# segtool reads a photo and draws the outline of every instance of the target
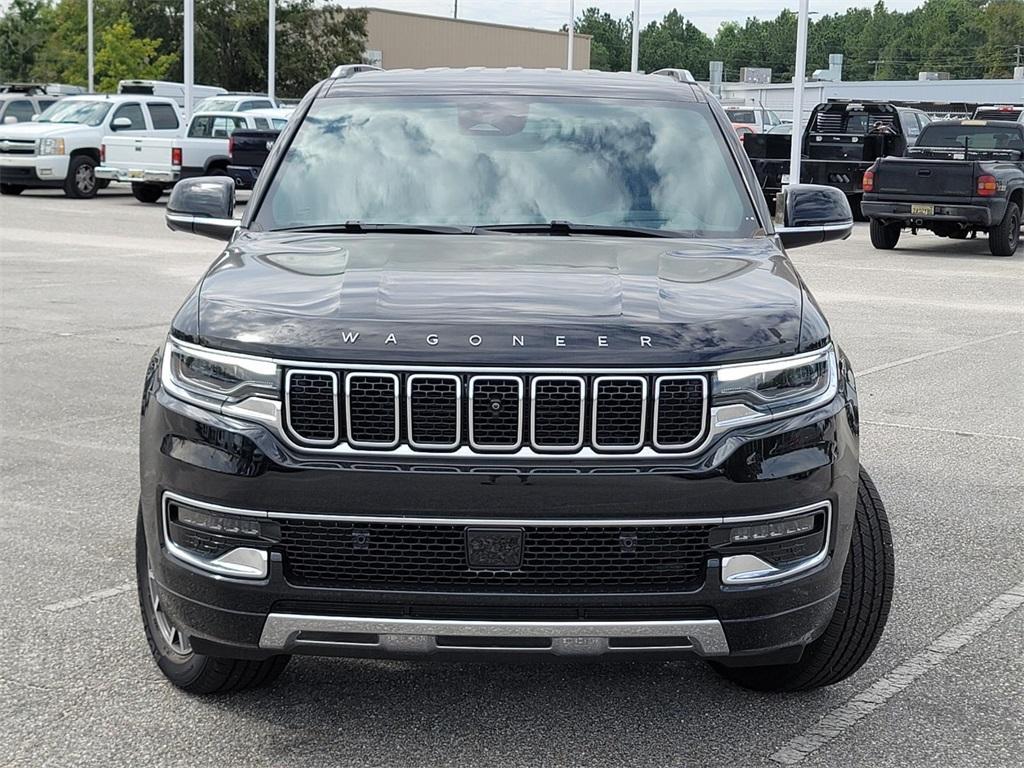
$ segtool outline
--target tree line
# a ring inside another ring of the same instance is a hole
[[[101,91],[114,91],[119,80],[132,78],[182,80],[181,46],[183,25],[181,0],[94,0],[96,88]],[[0,20],[0,82],[57,82],[84,86],[87,81],[87,0],[13,0]],[[336,64],[358,62],[365,47],[365,10],[346,10],[308,0],[279,0],[276,19],[276,91],[282,97],[297,97],[330,72]],[[196,82],[242,91],[266,91],[268,8],[267,0],[195,0],[194,70]]]
[[[881,0],[871,8],[851,8],[844,12],[811,17],[808,36],[808,74],[827,67],[829,53],[844,54],[844,80],[915,79],[920,71],[948,71],[953,78],[1010,77],[1015,63],[1024,63],[1024,0],[929,0],[908,12],[890,11]],[[660,21],[651,22],[640,30],[639,69],[646,71],[667,67],[687,68],[699,79],[709,78],[709,60],[723,60],[727,80],[737,80],[742,66],[771,67],[774,82],[788,82],[794,74],[797,16],[787,9],[772,19],[749,18],[744,22],[724,22],[711,38],[674,9]],[[616,18],[591,6],[576,18],[575,31],[592,36],[591,67],[616,71],[630,68],[632,17]]]
[[[873,7],[813,17],[809,31],[808,72],[826,67],[829,53],[844,53],[844,80],[915,79],[919,71],[947,71],[955,78],[1010,77],[1014,64],[1024,59],[1024,0],[929,0],[907,12],[889,11],[881,0]],[[639,68],[646,71],[667,67],[685,67],[701,80],[709,76],[709,60],[724,61],[726,80],[737,80],[741,66],[771,67],[775,82],[789,81],[793,74],[797,19],[792,11],[784,10],[774,18],[725,23],[710,37],[675,10],[640,30]],[[182,0],[95,0],[97,88],[112,91],[121,78],[181,79]],[[0,20],[0,81],[86,82],[86,0],[13,0]],[[277,93],[297,97],[338,64],[359,61],[365,47],[366,12],[305,0],[279,0],[277,19]],[[263,91],[266,87],[267,0],[195,0],[195,80],[235,90]],[[630,69],[632,17],[617,18],[590,6],[575,19],[575,31],[592,36],[591,67],[607,70]]]

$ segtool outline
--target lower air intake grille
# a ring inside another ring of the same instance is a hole
[[[704,560],[709,554],[708,534],[714,525],[678,525],[623,527],[588,526],[564,527],[529,525],[522,527],[521,564],[517,570],[471,570],[467,561],[467,526],[459,524],[416,524],[280,519],[286,574],[292,584],[341,588],[473,591],[560,591],[569,589],[589,592],[682,591],[698,588],[703,580]]]
[[[286,417],[291,431],[303,442],[329,444],[338,440],[338,397],[337,376],[332,372],[309,372],[292,370],[287,373],[286,386],[288,394],[286,401]]]

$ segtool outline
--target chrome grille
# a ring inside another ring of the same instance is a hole
[[[684,451],[697,445],[708,432],[708,388],[705,374],[669,375],[646,374],[578,375],[491,373],[476,375],[470,373],[292,370],[286,372],[285,427],[298,445],[316,449],[338,446],[360,449],[389,450],[404,445],[415,450],[496,453],[519,451],[557,455],[586,449],[611,454],[649,450]],[[344,397],[332,397],[331,385],[335,387]]]
[[[36,145],[34,140],[0,139],[0,154],[11,154],[34,155],[36,151]]]
[[[422,448],[454,448],[459,445],[461,437],[461,379],[456,375],[414,374],[407,377],[407,409],[408,441],[411,446]]]
[[[346,376],[347,432],[350,443],[357,447],[383,448],[396,446],[399,441],[399,380],[396,375],[387,373],[353,373]]]
[[[337,375],[331,372],[291,370],[286,373],[285,383],[287,395],[285,402],[285,416],[288,427],[302,442],[313,444],[333,444],[339,440],[338,398]]]

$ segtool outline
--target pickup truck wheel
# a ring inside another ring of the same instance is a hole
[[[0,184],[0,195],[9,196],[15,196],[19,195],[24,191],[25,187],[21,185],[9,184]]]
[[[82,199],[95,197],[97,190],[97,180],[95,176],[95,163],[89,156],[75,156],[70,162],[67,176],[63,186],[65,194],[69,197]]]
[[[1009,202],[1002,221],[999,225],[990,229],[988,238],[990,251],[994,256],[1012,256],[1017,250],[1020,240],[1021,211],[1016,202]]]
[[[133,195],[138,201],[145,203],[156,203],[163,194],[163,189],[160,185],[141,183],[132,183],[131,187]]]
[[[235,692],[270,684],[279,677],[290,659],[289,655],[277,655],[264,660],[255,660],[214,657],[198,654],[192,649],[188,638],[163,611],[150,566],[145,539],[145,530],[140,509],[137,519],[136,544],[136,569],[138,592],[145,634],[152,655],[164,676],[177,687],[194,694],[219,694]]]
[[[809,690],[839,682],[859,669],[875,649],[884,628],[890,610],[894,577],[893,547],[888,519],[883,503],[869,475],[862,467],[850,549],[843,571],[839,598],[831,621],[823,634],[807,646],[800,661],[795,664],[755,667],[730,667],[712,664],[723,676],[743,687],[759,691],[783,692]]]
[[[874,248],[884,250],[890,250],[895,248],[899,240],[901,232],[901,228],[899,224],[885,224],[880,220],[872,218],[870,221],[870,236],[871,242]]]

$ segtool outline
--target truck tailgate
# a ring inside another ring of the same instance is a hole
[[[172,148],[175,144],[176,138],[116,137],[107,136],[103,142],[105,149],[104,166],[128,170],[141,168],[170,167]]]
[[[968,161],[923,160],[911,158],[897,158],[887,157],[878,163],[875,174],[874,189],[876,194],[892,194],[925,196],[929,198],[940,197],[972,197],[976,187],[976,163]]]
[[[244,129],[246,130],[236,130],[231,136],[231,164],[240,166],[261,167],[264,163],[273,143],[281,131],[276,130]]]

